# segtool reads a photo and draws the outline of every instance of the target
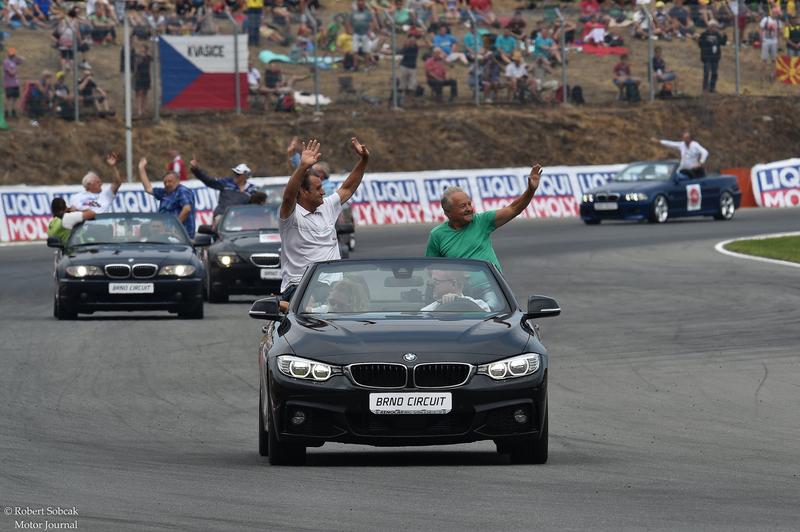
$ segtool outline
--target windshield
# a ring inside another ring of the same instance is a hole
[[[229,207],[224,216],[221,222],[221,230],[225,232],[257,231],[258,230],[277,230],[279,218],[278,213],[278,207],[274,205],[249,205],[238,207]]]
[[[630,165],[624,169],[611,180],[621,182],[653,181],[670,179],[674,171],[676,164],[665,162],[656,162],[652,163],[639,163]]]
[[[284,185],[280,184],[273,184],[271,185],[263,185],[259,190],[267,194],[267,198],[266,203],[269,205],[279,205],[282,201]]]
[[[164,214],[140,215],[118,214],[99,215],[95,220],[87,221],[75,227],[68,241],[67,246],[74,246],[98,244],[138,243],[179,244],[191,245],[184,228],[174,216]]]
[[[467,313],[471,316],[481,316],[508,310],[509,304],[492,271],[485,263],[474,261],[425,260],[403,261],[379,260],[375,261],[348,261],[317,265],[300,299],[299,312],[306,314],[421,313]]]

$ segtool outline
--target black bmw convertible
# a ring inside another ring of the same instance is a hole
[[[318,447],[329,441],[384,446],[436,445],[494,440],[498,452],[508,454],[514,463],[545,463],[548,456],[548,413],[547,390],[548,356],[532,320],[561,313],[555,300],[544,296],[529,296],[526,310],[521,310],[505,280],[493,266],[483,261],[448,259],[384,259],[322,262],[310,266],[284,314],[275,296],[254,302],[249,316],[269,321],[259,349],[259,451],[273,464],[303,464],[307,447]]]

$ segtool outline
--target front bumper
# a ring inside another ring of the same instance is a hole
[[[580,205],[580,215],[582,220],[644,220],[648,218],[650,209],[650,203],[646,202],[640,202],[618,201],[618,208],[614,210],[595,210],[595,202],[582,202]]]
[[[209,266],[210,282],[222,288],[225,292],[235,294],[279,294],[281,282],[280,268],[261,268],[248,263],[235,263],[228,267]],[[261,270],[277,272],[277,279],[261,279]]]
[[[539,436],[545,417],[547,394],[547,380],[546,369],[541,369],[531,376],[505,381],[494,381],[485,375],[474,375],[464,386],[441,390],[409,388],[398,390],[379,390],[356,387],[345,375],[337,376],[324,383],[304,382],[270,371],[268,375],[268,391],[272,408],[270,412],[279,440],[314,447],[327,442],[355,443],[377,446],[401,446],[467,443],[482,440],[515,440]],[[369,407],[369,394],[384,392],[450,392],[452,396],[452,410],[449,414],[419,415],[414,414],[380,415],[371,413]],[[292,424],[291,419],[296,411],[302,411],[306,420],[300,425]],[[513,414],[523,408],[528,418],[525,423],[516,422]]]
[[[59,279],[57,290],[59,304],[74,311],[84,313],[98,311],[166,310],[172,312],[202,304],[202,278],[172,279],[160,279],[156,278],[137,281],[143,283],[152,283],[155,291],[151,294],[109,294],[109,282],[133,282],[124,280],[119,281],[104,279],[68,279]]]

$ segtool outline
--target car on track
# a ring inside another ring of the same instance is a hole
[[[342,212],[337,219],[335,228],[336,228],[340,252],[340,256],[344,259],[349,258],[351,252],[355,250],[356,244],[355,231],[356,223],[353,215],[352,208],[349,203],[345,203],[342,207]],[[267,204],[280,205],[282,201],[284,184],[268,184],[260,187],[259,190],[267,194]]]
[[[630,164],[603,186],[593,188],[583,193],[580,205],[580,217],[588,225],[600,224],[603,220],[647,220],[652,223],[663,223],[672,218],[692,216],[711,216],[718,220],[731,220],[740,205],[741,194],[736,178],[728,175],[710,175],[700,178],[690,178],[678,170],[678,161],[644,161]]]
[[[271,204],[266,205],[239,205],[229,207],[221,218],[215,230],[206,225],[198,227],[198,232],[213,236],[214,242],[202,252],[205,268],[204,293],[208,301],[214,303],[226,302],[231,294],[280,294],[281,277],[280,258],[281,241],[278,231],[278,206]]]
[[[250,317],[267,321],[258,354],[259,378],[259,452],[273,464],[304,464],[307,447],[318,447],[329,441],[384,446],[438,445],[493,440],[499,453],[509,454],[514,463],[545,463],[548,456],[548,355],[533,320],[560,314],[558,302],[546,296],[530,296],[526,310],[521,310],[505,280],[491,264],[475,260],[431,258],[411,259],[340,260],[316,263],[308,269],[284,314],[276,297],[260,299],[251,306]]]
[[[59,249],[55,267],[54,316],[58,319],[75,319],[79,313],[91,314],[97,311],[118,311],[163,310],[175,313],[181,318],[198,319],[203,318],[203,300],[202,296],[203,264],[182,224],[173,216],[165,214],[98,214],[96,218],[76,226],[63,247],[59,238],[48,238],[47,245]]]

